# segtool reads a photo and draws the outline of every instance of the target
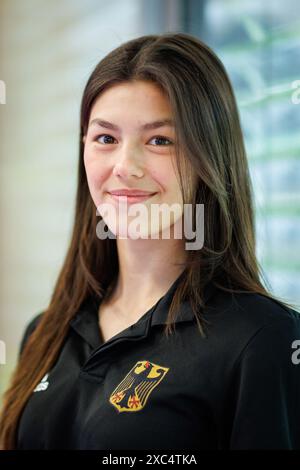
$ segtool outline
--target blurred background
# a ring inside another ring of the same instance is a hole
[[[0,398],[17,360],[21,337],[28,322],[47,306],[70,238],[74,210],[79,131],[79,105],[84,86],[92,70],[102,57],[123,42],[143,34],[179,31],[190,33],[205,41],[221,58],[231,79],[238,103],[255,195],[257,239],[257,255],[264,270],[267,287],[277,295],[300,306],[300,5],[299,0],[242,0],[24,0],[0,0],[0,189],[1,193],[0,270],[0,351],[6,350],[6,364],[0,364]]]

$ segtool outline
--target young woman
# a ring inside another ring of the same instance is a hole
[[[74,227],[68,251],[47,310],[34,317],[24,332],[19,361],[5,396],[1,420],[1,445],[3,449],[178,449],[300,448],[300,369],[296,342],[300,340],[300,319],[294,307],[274,297],[262,284],[260,268],[256,258],[252,191],[236,101],[225,68],[213,51],[197,38],[182,32],[143,36],[124,43],[101,60],[89,78],[82,97],[78,181]],[[186,222],[184,207],[192,207],[192,225],[196,232],[203,230],[204,240],[202,246],[188,245],[186,232],[176,235]],[[177,210],[162,218],[150,210],[155,207],[171,207],[175,204]],[[138,208],[142,216],[139,230],[135,225],[133,210]],[[203,224],[197,224],[197,210],[204,205]]]

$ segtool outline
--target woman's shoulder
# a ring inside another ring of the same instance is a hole
[[[277,300],[258,293],[231,293],[219,290],[218,293],[212,301],[205,317],[208,322],[208,333],[210,332],[211,338],[219,344],[221,337],[221,342],[226,350],[235,351],[237,355],[246,347],[261,341],[266,343],[262,347],[269,348],[273,345],[281,343],[285,337],[288,342],[295,340],[300,340],[300,313]]]
[[[299,372],[300,356],[300,316],[297,311],[276,300],[260,294],[251,293],[237,293],[229,296],[228,303],[228,323],[224,322],[218,329],[218,338],[222,333],[222,327],[228,325],[226,337],[223,342],[224,362],[221,355],[219,372],[230,370],[228,385],[228,395],[226,405],[232,417],[232,427],[230,439],[230,448],[234,449],[253,448],[299,448],[299,416],[300,376]],[[227,364],[229,359],[230,369],[226,369]]]
[[[213,307],[206,317],[209,323],[206,327],[206,336],[205,340],[198,341],[199,351],[202,352],[205,344],[209,353],[206,357],[209,362],[208,370],[214,370],[216,381],[216,386],[224,389],[224,383],[232,398],[232,412],[236,417],[237,428],[242,429],[247,421],[249,414],[253,420],[251,427],[252,439],[256,439],[255,434],[257,425],[263,418],[265,411],[273,417],[284,396],[288,397],[291,408],[299,406],[300,380],[299,368],[300,360],[300,316],[297,311],[269,297],[255,293],[232,293],[221,291],[211,303]],[[238,445],[239,436],[234,433],[233,446]],[[197,362],[201,354],[195,356]],[[281,415],[278,419],[279,425],[282,419]],[[284,413],[284,408],[277,412]]]
[[[275,322],[298,323],[300,322],[300,313],[295,309],[290,307],[278,299],[269,297],[258,293],[246,292],[235,292],[231,293],[218,290],[219,295],[216,297],[216,301],[212,309],[217,313],[223,313],[223,319],[231,319],[238,323],[243,324],[248,327],[259,328]]]
[[[251,295],[240,294],[240,298],[237,299],[238,305],[240,305],[243,311],[248,312],[248,315],[253,318],[261,328],[262,326],[280,323],[300,326],[300,315],[298,311],[278,299],[255,293]]]
[[[44,313],[45,312],[40,312],[36,314],[27,322],[27,323],[23,332],[19,350],[19,356],[20,356],[25,346],[25,345],[28,340],[30,336],[36,328],[40,321]]]

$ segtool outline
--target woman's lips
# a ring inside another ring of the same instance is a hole
[[[155,193],[139,196],[122,195],[122,196],[117,195],[109,193],[108,193],[110,197],[111,197],[116,201],[120,203],[124,202],[125,203],[130,204],[135,203],[142,202],[152,197],[158,193]]]

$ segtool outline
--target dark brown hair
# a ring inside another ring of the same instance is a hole
[[[2,449],[13,449],[16,445],[16,431],[21,413],[35,386],[56,361],[68,331],[70,321],[88,296],[95,295],[101,299],[116,280],[118,272],[118,260],[115,239],[100,240],[96,235],[96,227],[99,219],[89,191],[83,160],[83,137],[86,133],[92,105],[101,92],[115,84],[137,80],[145,80],[156,84],[168,96],[175,123],[177,169],[183,196],[183,203],[203,203],[205,212],[204,225],[205,242],[201,250],[189,250],[183,278],[177,288],[170,307],[165,333],[169,333],[174,325],[174,320],[183,299],[188,298],[193,309],[201,333],[203,333],[200,311],[204,307],[203,290],[207,283],[212,282],[218,287],[229,292],[257,293],[275,299],[264,287],[260,279],[263,275],[255,254],[255,235],[252,190],[238,111],[233,91],[223,64],[209,47],[197,38],[184,33],[167,33],[159,35],[145,35],[122,44],[101,60],[92,73],[84,90],[81,106],[78,179],[74,225],[69,247],[49,304],[38,325],[26,344],[5,395],[1,423],[0,440]],[[284,305],[290,305],[276,299]]]

